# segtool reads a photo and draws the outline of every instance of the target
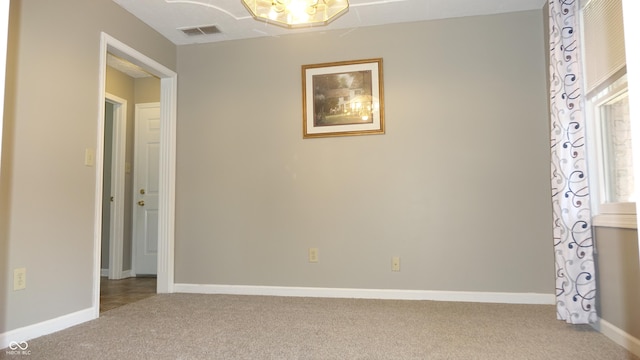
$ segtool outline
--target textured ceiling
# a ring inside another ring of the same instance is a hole
[[[538,9],[543,7],[545,0],[349,0],[350,7],[349,11],[326,26],[319,26],[311,28],[290,29],[258,21],[252,18],[240,0],[112,0],[153,28],[175,44],[180,45],[224,41],[269,36],[278,36],[295,33],[342,29],[349,31],[361,27],[406,22],[511,12]],[[188,36],[181,29],[204,26],[215,25],[221,33],[206,35]]]

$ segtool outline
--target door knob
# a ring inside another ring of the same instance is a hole
[[[146,193],[145,190],[146,189],[141,189],[140,188],[139,193],[143,195]]]
[[[139,202],[138,200],[138,205],[140,206],[144,206],[145,204],[144,200],[140,200]]]

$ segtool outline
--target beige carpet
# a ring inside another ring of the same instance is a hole
[[[569,359],[594,360],[639,359],[588,326],[570,326],[556,320],[554,306],[514,305],[412,301],[365,300],[212,295],[171,294],[155,296],[103,313],[99,319],[53,334],[29,341],[30,356],[7,355],[4,349],[0,354],[2,359],[256,359],[524,359],[532,360]]]

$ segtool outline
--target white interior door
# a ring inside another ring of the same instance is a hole
[[[134,172],[134,183],[136,187],[134,191],[135,206],[133,222],[135,263],[134,267],[136,275],[157,275],[158,231],[159,163],[160,137],[160,103],[148,103],[146,104],[136,104],[135,127],[135,149]]]

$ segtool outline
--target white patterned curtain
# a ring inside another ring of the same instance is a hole
[[[584,324],[596,321],[595,297],[596,291],[589,188],[588,183],[583,106],[582,69],[580,61],[579,5],[577,0],[549,0],[550,28],[550,90],[551,120],[551,161],[553,220],[553,230],[556,276],[556,299],[558,319],[574,324]]]

